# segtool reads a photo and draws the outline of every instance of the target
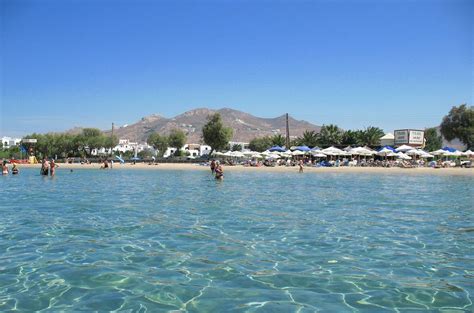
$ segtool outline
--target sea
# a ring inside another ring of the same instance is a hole
[[[227,172],[224,181],[216,181],[208,170],[103,170],[59,168],[55,177],[41,177],[38,169],[22,169],[19,176],[0,176],[0,311],[41,312],[75,311],[164,312],[474,312],[474,179],[470,176],[374,173],[295,173],[236,171]]]

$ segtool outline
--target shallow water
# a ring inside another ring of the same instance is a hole
[[[37,170],[24,169],[18,177],[0,177],[0,311],[18,310],[23,311],[104,311],[153,312],[175,310],[194,312],[227,312],[236,311],[259,312],[411,312],[426,311],[472,312],[474,288],[474,181],[471,177],[326,173],[263,173],[237,172],[227,173],[224,182],[216,181],[205,171],[76,170],[72,173],[60,169],[54,179],[39,176]]]

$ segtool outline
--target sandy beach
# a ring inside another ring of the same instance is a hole
[[[451,175],[474,176],[474,168],[442,168],[438,169],[430,168],[393,168],[371,167],[324,167],[320,168],[312,167],[304,167],[304,173],[346,173],[369,174],[393,174],[416,175],[420,174],[425,175]],[[169,163],[161,163],[157,165],[150,165],[142,163],[132,164],[121,164],[115,163],[112,170],[199,170],[208,171],[210,167],[197,164]],[[283,166],[275,167],[246,167],[238,165],[236,166],[224,166],[224,171],[229,172],[239,171],[260,172],[271,172],[294,173],[298,173],[298,167],[287,167]],[[59,173],[63,169],[100,169],[100,164],[70,164],[58,163],[59,167],[58,169]],[[18,168],[35,168],[40,169],[41,164],[21,164]]]

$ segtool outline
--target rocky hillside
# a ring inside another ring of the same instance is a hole
[[[172,118],[167,118],[157,115],[150,115],[133,124],[116,128],[115,133],[119,138],[132,140],[145,141],[149,134],[156,131],[161,134],[167,134],[171,130],[176,128],[184,131],[187,135],[188,143],[200,143],[203,125],[207,122],[206,117],[218,111],[221,114],[224,124],[229,127],[233,128],[234,132],[232,141],[247,142],[256,137],[278,134],[285,135],[285,115],[274,118],[260,118],[244,112],[226,108],[218,110],[212,110],[204,108],[191,110]],[[319,131],[321,127],[305,121],[300,121],[289,117],[290,136],[299,136],[306,130],[312,130]]]

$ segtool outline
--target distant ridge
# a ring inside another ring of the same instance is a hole
[[[166,118],[155,114],[144,117],[136,123],[120,127],[116,127],[114,131],[118,138],[132,140],[145,141],[151,133],[156,132],[162,134],[166,134],[175,128],[183,130],[187,135],[187,143],[201,143],[202,128],[207,121],[207,116],[217,112],[221,114],[224,124],[234,130],[232,141],[243,142],[248,142],[253,138],[278,134],[285,136],[285,115],[273,118],[260,118],[244,112],[228,108],[215,110],[204,108],[198,108],[183,113],[172,118]],[[305,130],[313,130],[319,132],[321,127],[305,121],[299,120],[289,117],[290,133],[291,136],[301,136]]]

